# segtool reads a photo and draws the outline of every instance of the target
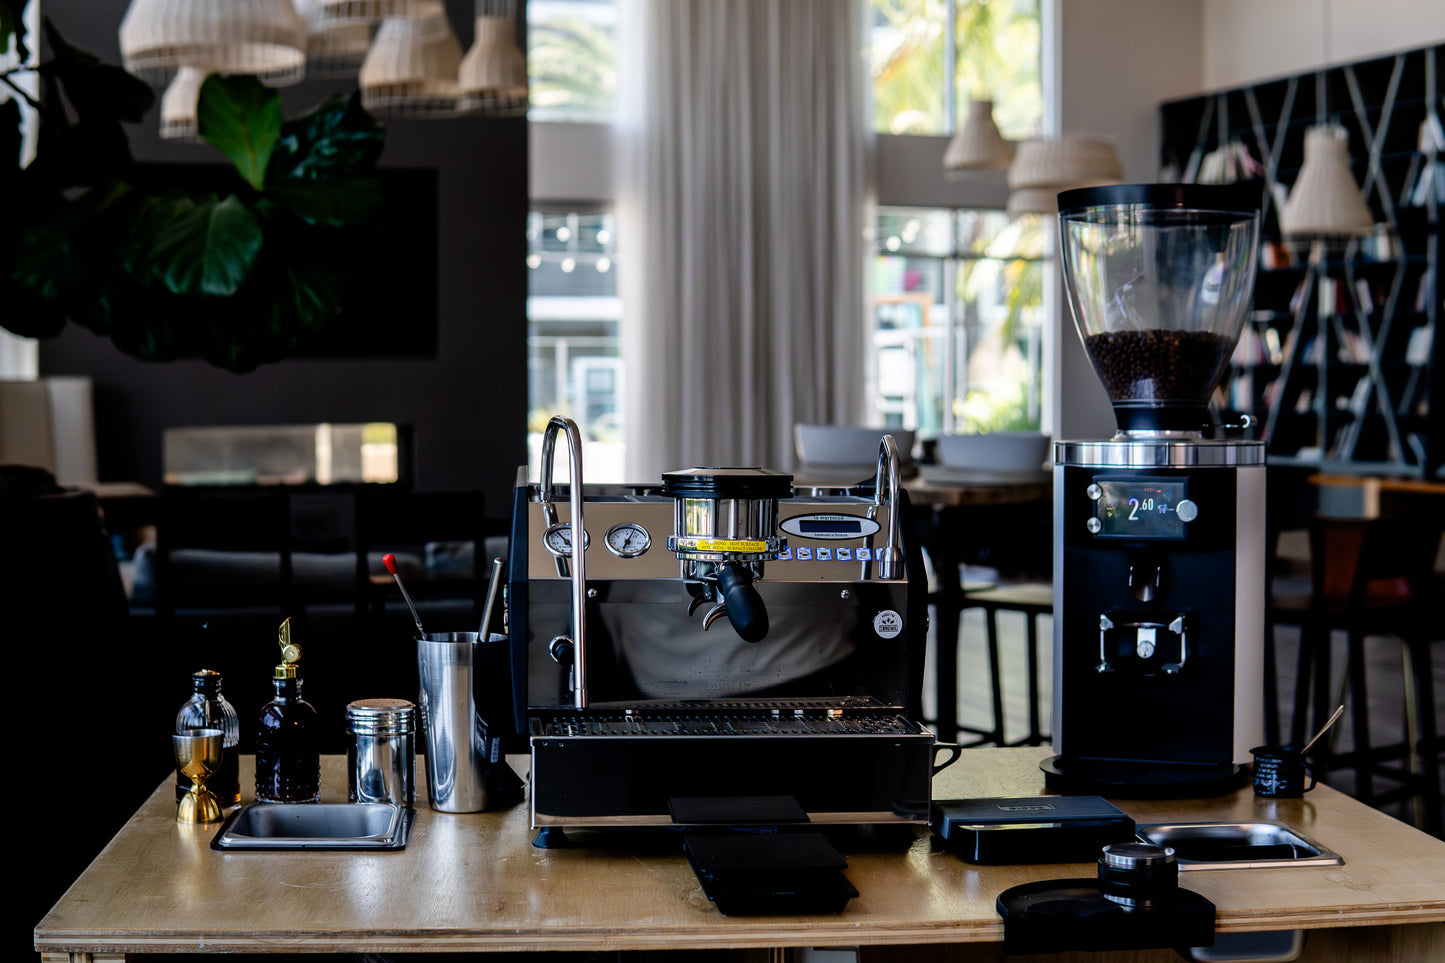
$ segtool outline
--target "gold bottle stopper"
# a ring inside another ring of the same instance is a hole
[[[272,678],[279,679],[290,679],[297,678],[298,672],[296,663],[301,656],[301,647],[291,641],[291,620],[288,616],[279,627],[278,638],[282,662],[275,667]]]

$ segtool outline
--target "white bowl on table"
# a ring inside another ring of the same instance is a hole
[[[892,434],[898,446],[901,462],[910,462],[915,432],[911,429],[832,425],[804,424],[795,424],[795,449],[800,462],[804,464],[824,467],[835,466],[876,466],[882,435]]]
[[[1019,431],[1005,431],[979,434],[945,434],[938,437],[935,450],[937,461],[946,469],[994,474],[1023,476],[1044,473],[1050,466],[1050,436],[1039,432]]]

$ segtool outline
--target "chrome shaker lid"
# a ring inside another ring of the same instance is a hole
[[[353,734],[374,735],[395,735],[415,732],[416,706],[411,702],[403,699],[389,698],[375,698],[353,701],[346,706],[347,730]]]

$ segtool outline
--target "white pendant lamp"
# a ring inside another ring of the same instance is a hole
[[[120,45],[125,68],[148,78],[165,78],[184,65],[222,73],[259,75],[274,85],[300,81],[305,67],[306,31],[290,0],[132,0],[120,26]]]
[[[1358,236],[1371,234],[1374,229],[1374,219],[1350,170],[1347,132],[1339,126],[1326,124],[1311,127],[1305,132],[1303,165],[1280,213],[1280,225],[1282,234],[1296,236]]]
[[[445,19],[444,0],[317,0],[323,22],[334,24],[348,23],[373,25],[390,18],[406,17],[424,20],[433,25],[437,18]]]
[[[368,110],[417,117],[454,115],[463,109],[461,94],[457,81],[462,55],[460,44],[443,14],[440,18],[393,17],[383,21],[361,68],[359,79],[363,106]]]
[[[1008,171],[1009,196],[1006,209],[1010,215],[1030,213],[1057,214],[1057,193],[1074,188],[1119,183],[1122,178],[1122,169],[1112,141],[1094,135],[1071,133],[1052,139],[1033,139],[1020,142]]]
[[[306,27],[307,39],[307,73],[311,78],[340,76],[354,73],[363,61],[371,43],[372,26],[364,21],[345,21],[333,22],[326,19],[321,0],[294,0],[296,10]]]
[[[528,101],[528,82],[525,58],[516,40],[516,24],[512,17],[479,13],[475,19],[475,38],[472,46],[462,61],[459,74],[459,86],[473,108],[483,113],[494,115],[525,113]]]
[[[198,101],[200,89],[206,77],[214,71],[204,68],[186,66],[179,68],[163,93],[160,104],[160,136],[164,139],[178,141],[194,141],[198,139]]]
[[[943,160],[945,169],[950,171],[999,170],[1008,168],[1012,159],[1013,151],[1008,141],[1003,138],[993,118],[993,101],[980,99],[971,101],[965,120],[948,143]]]

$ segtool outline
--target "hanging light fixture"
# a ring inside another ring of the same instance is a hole
[[[460,44],[443,14],[438,18],[391,17],[383,21],[360,70],[359,82],[363,105],[367,110],[416,117],[454,116],[465,109],[457,80],[462,58]]]
[[[528,101],[528,82],[525,58],[518,44],[513,0],[477,0],[474,43],[460,64],[459,85],[471,109],[490,115],[516,115],[525,113]]]
[[[374,25],[389,18],[400,17],[416,18],[434,24],[437,18],[445,19],[445,9],[444,0],[317,0],[323,22],[334,25],[346,23]]]
[[[1008,141],[1003,138],[993,118],[993,101],[986,99],[971,100],[965,120],[948,143],[942,160],[946,171],[998,170],[1008,168],[1012,159],[1013,151]]]
[[[306,30],[290,0],[133,0],[120,25],[120,48],[126,69],[152,80],[163,81],[182,66],[197,67],[223,73],[257,75],[276,86],[301,80],[305,68]]]
[[[1305,132],[1303,165],[1280,213],[1280,229],[1285,235],[1340,236],[1370,235],[1374,230],[1374,219],[1351,172],[1347,133],[1341,126],[1325,124],[1311,127]]]
[[[1122,176],[1122,169],[1112,141],[1094,135],[1073,133],[1050,139],[1032,139],[1019,142],[1008,172],[1009,197],[1007,203],[1007,213],[1015,216],[1026,213],[1057,214],[1057,193],[1072,188],[1120,183]]]
[[[309,77],[332,77],[352,74],[360,67],[371,44],[372,25],[364,21],[332,21],[327,19],[321,0],[294,0],[296,10],[306,28],[307,38],[307,53],[306,70]]]
[[[177,70],[175,75],[164,91],[160,104],[160,135],[163,139],[179,141],[198,141],[198,102],[200,89],[205,79],[212,71],[206,68],[183,66]]]
[[[1288,236],[1343,237],[1371,234],[1374,229],[1373,216],[1351,172],[1347,131],[1327,120],[1325,68],[1329,61],[1328,9],[1325,0],[1321,0],[1322,22],[1322,65],[1316,76],[1317,123],[1305,131],[1303,164],[1279,216],[1281,233]]]

